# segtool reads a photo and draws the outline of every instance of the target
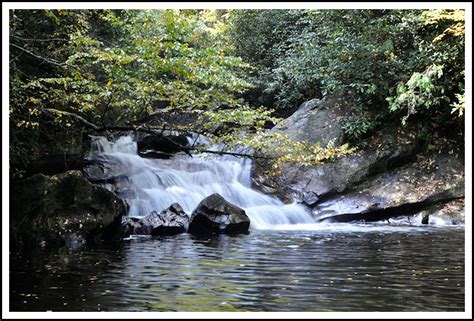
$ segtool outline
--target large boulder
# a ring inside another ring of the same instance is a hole
[[[382,132],[378,138],[379,144],[349,156],[340,158],[322,165],[315,167],[306,168],[300,167],[291,167],[287,168],[284,174],[286,183],[291,193],[297,198],[302,200],[308,205],[312,205],[319,199],[330,193],[340,193],[374,175],[399,166],[412,160],[415,156],[419,146],[419,142],[415,139],[406,136],[394,134],[389,132]],[[307,202],[308,196],[312,196],[315,202]]]
[[[169,207],[159,213],[155,211],[142,218],[128,218],[125,225],[124,232],[124,236],[135,235],[151,235],[155,236],[162,235],[172,235],[186,232],[189,222],[189,217],[178,203],[174,203]]]
[[[80,171],[69,171],[64,173],[55,175],[50,177],[42,174],[37,174],[21,181],[11,183],[10,196],[10,229],[12,244],[17,245],[45,244],[66,245],[74,247],[89,242],[106,241],[120,238],[120,229],[122,217],[126,213],[126,208],[122,200],[113,193],[102,187],[93,184],[86,179]]]
[[[164,235],[171,235],[178,234],[186,232],[189,224],[189,217],[184,211],[180,205],[174,202],[169,208],[165,210],[160,213],[159,220],[153,229],[151,233],[153,236]]]
[[[350,192],[344,193],[328,198],[313,208],[313,213],[319,220],[351,221],[355,220],[374,221],[406,215],[412,215],[429,208],[436,210],[441,209],[439,205],[464,198],[464,166],[462,160],[450,155],[437,154],[433,155],[419,156],[416,161],[407,165],[369,178],[361,184],[354,186]]]
[[[141,157],[150,158],[170,158],[175,153],[183,151],[187,151],[187,147],[189,147],[189,142],[187,136],[183,135],[173,132],[164,132],[161,134],[151,134],[138,136],[137,145],[138,153]]]
[[[250,220],[244,210],[228,202],[219,194],[215,193],[202,200],[193,212],[191,216],[188,232],[192,234],[215,234],[224,233],[229,234],[240,233],[244,233],[248,231],[250,224]]]
[[[270,176],[266,174],[269,170],[264,162],[255,163],[253,170],[253,182],[255,187],[266,193],[271,193],[285,201],[291,198],[310,206],[317,204],[321,199],[333,194],[342,192],[363,181],[368,177],[398,166],[413,160],[420,146],[420,142],[408,133],[399,132],[386,128],[370,141],[370,147],[355,154],[337,159],[319,166],[282,166],[280,176]],[[311,145],[318,144],[325,147],[331,140],[336,146],[342,143],[344,135],[342,127],[344,121],[352,112],[349,100],[339,93],[326,96],[322,100],[314,99],[303,103],[295,113],[276,126],[272,130],[280,131],[297,141],[304,141]],[[349,92],[346,97],[351,97]]]
[[[116,160],[112,157],[102,157],[104,156],[93,159],[89,159],[84,162],[84,166],[82,170],[87,179],[94,183],[103,184],[113,184],[127,179],[127,175],[129,170],[124,164]]]
[[[253,169],[253,185],[266,193],[271,193],[283,200],[291,198],[312,208],[315,216],[321,220],[328,219],[342,221],[359,220],[372,221],[394,217],[398,215],[412,215],[425,211],[425,223],[429,215],[436,213],[446,217],[446,221],[461,222],[463,217],[457,209],[464,196],[464,168],[463,161],[448,153],[428,156],[421,154],[426,146],[424,141],[415,135],[419,128],[384,127],[367,140],[367,147],[360,149],[353,154],[318,166],[281,166],[281,175],[273,176],[267,174],[269,167],[263,162],[255,163]],[[320,100],[312,100],[305,103],[291,116],[273,129],[281,131],[297,140],[303,140],[310,144],[323,144],[329,141],[335,141],[336,145],[342,141],[341,119],[350,112],[350,105],[335,94]],[[457,205],[448,206],[453,202]]]

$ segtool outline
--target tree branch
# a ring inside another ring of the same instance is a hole
[[[98,126],[85,119],[85,118],[77,114],[69,112],[59,110],[51,108],[38,108],[43,112],[45,112],[51,114],[63,115],[74,118],[75,119],[79,121],[88,127],[96,131],[100,131],[101,127]]]
[[[48,63],[56,65],[61,67],[65,65],[68,66],[78,69],[79,69],[79,67],[63,62],[64,63],[60,63],[54,60],[40,56],[26,49],[15,44],[11,43],[11,47],[12,46],[36,58],[44,61]]]
[[[60,115],[71,117],[79,121],[87,127],[97,132],[120,131],[127,131],[142,132],[152,134],[154,135],[159,134],[162,134],[158,132],[165,130],[165,127],[157,129],[142,128],[133,126],[99,126],[90,122],[83,117],[74,113],[70,112],[63,111],[51,108],[40,108],[40,110],[50,114],[54,113]],[[203,153],[207,153],[221,155],[228,155],[242,157],[246,157],[254,159],[261,159],[266,160],[275,159],[272,157],[261,156],[247,153],[232,152],[221,150],[222,151],[208,150],[203,150],[199,148],[192,146],[184,146],[176,143],[174,140],[170,139],[173,143],[177,145],[185,151],[191,152],[192,151]],[[189,133],[194,131],[188,131],[181,129],[173,129],[173,128],[169,131],[175,131]]]
[[[68,39],[62,38],[58,38],[42,39],[24,38],[18,36],[12,35],[10,36],[24,41],[36,41],[40,42],[57,41],[69,41]]]

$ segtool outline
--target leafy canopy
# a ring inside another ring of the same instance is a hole
[[[389,123],[396,124],[401,118],[403,126],[410,120],[423,123],[429,128],[440,128],[446,133],[456,133],[463,136],[464,84],[464,10],[343,10],[235,10],[231,12],[232,27],[230,32],[236,54],[259,68],[248,79],[256,86],[249,99],[256,99],[269,106],[275,106],[280,113],[285,115],[290,113],[306,100],[337,92],[353,97],[353,115],[347,119],[344,128],[349,140],[354,141],[362,139],[375,130]]]
[[[56,140],[61,140],[60,132],[66,130],[72,132],[84,127],[94,131],[131,130],[160,131],[166,129],[204,134],[232,148],[244,140],[258,153],[264,135],[268,144],[272,144],[272,133],[265,132],[264,125],[278,123],[271,110],[249,105],[242,96],[253,87],[244,76],[255,69],[239,57],[231,55],[224,22],[227,18],[224,11],[180,10],[13,10],[10,19],[11,65],[11,83],[10,120],[13,140],[19,143],[11,149],[13,165],[43,156],[45,146]],[[292,152],[289,144],[287,150],[287,156]]]

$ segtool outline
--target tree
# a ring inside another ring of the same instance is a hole
[[[251,67],[240,58],[226,53],[225,37],[211,31],[220,24],[215,19],[209,26],[209,12],[189,10],[45,10],[31,11],[15,10],[11,16],[11,94],[10,120],[13,141],[20,143],[11,147],[13,170],[21,174],[20,163],[42,155],[45,146],[56,140],[62,141],[61,132],[66,129],[73,131],[85,129],[101,133],[120,130],[155,132],[169,130],[201,133],[231,148],[244,139],[253,148],[270,134],[261,135],[263,126],[269,122],[274,123],[279,120],[271,116],[271,110],[251,106],[241,97],[252,85],[242,77]],[[30,70],[31,60],[39,62],[38,66]],[[32,145],[31,137],[36,137],[36,142]]]
[[[258,95],[265,93],[272,97],[268,100],[283,114],[290,113],[304,101],[337,92],[353,97],[353,115],[347,119],[344,128],[349,140],[356,141],[363,139],[379,127],[403,119],[402,126],[408,119],[429,128],[435,127],[445,134],[453,132],[458,133],[462,139],[463,128],[464,58],[464,10],[339,10],[261,10],[233,12],[232,32],[236,55],[240,55],[248,62],[257,65],[259,69],[250,80],[260,88]]]

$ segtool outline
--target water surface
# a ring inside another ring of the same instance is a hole
[[[252,230],[247,235],[198,238],[188,234],[158,238],[139,238],[125,241],[114,247],[89,248],[80,250],[41,251],[27,255],[12,253],[10,260],[10,311],[17,311],[235,311],[316,311],[464,311],[464,228],[454,226],[433,226],[411,227],[352,225],[330,225],[312,230],[270,231]]]

